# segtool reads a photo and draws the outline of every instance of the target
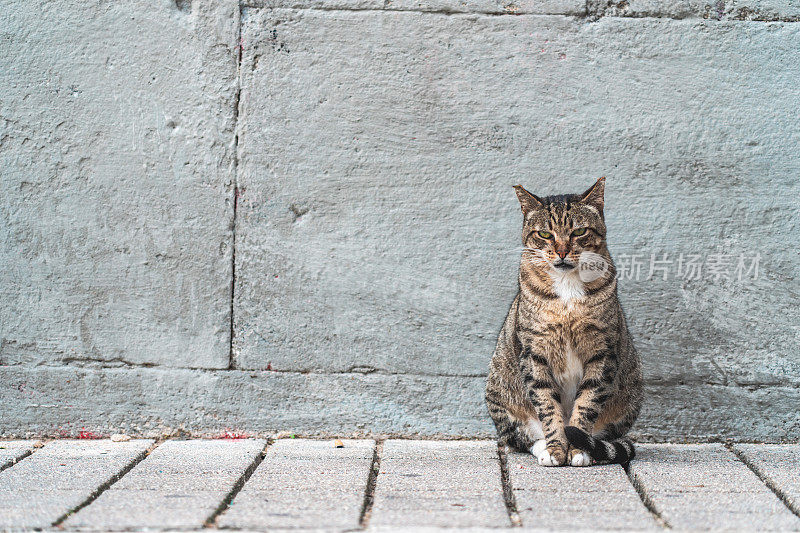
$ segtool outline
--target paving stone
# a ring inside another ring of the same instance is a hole
[[[586,468],[550,468],[539,466],[531,454],[508,453],[508,472],[517,507],[523,526],[542,527],[571,530],[584,528],[597,529],[633,529],[637,530],[660,529],[653,517],[643,504],[622,467],[618,465],[605,465]]]
[[[495,443],[491,441],[437,441],[389,440],[384,443],[379,474],[377,478],[373,508],[369,524],[374,527],[389,526],[447,526],[454,527],[477,526],[506,526],[510,524],[503,497],[500,467]]]
[[[500,484],[500,470],[493,441],[411,441],[389,440],[384,445],[369,528],[380,531],[411,530],[421,533],[462,526],[473,532],[509,530]],[[330,532],[357,528],[375,443],[369,440],[345,440],[343,449],[334,448],[331,440],[286,439],[274,444],[226,513],[217,520],[220,527],[241,530],[310,530]],[[210,516],[263,448],[264,440],[216,441],[167,441],[64,524],[65,528],[82,530],[197,529]],[[752,471],[721,445],[639,445],[638,456],[631,466],[634,475],[661,515],[677,530],[800,530],[800,522]],[[619,466],[551,469],[537,466],[529,454],[509,453],[508,470],[524,531],[652,530],[658,528]],[[82,503],[147,449],[153,441],[55,441],[0,473],[0,529],[45,528]],[[736,445],[736,449],[769,481],[789,496],[797,494],[798,445]],[[33,442],[3,442],[0,447],[23,449]]]
[[[218,526],[238,529],[295,527],[310,528],[357,528],[374,454],[375,443],[371,440],[343,440],[344,448],[334,448],[332,440],[319,441],[300,439],[278,440],[268,448],[266,456],[227,510],[218,520]]]
[[[79,441],[66,440],[50,442],[26,459],[0,473],[0,529],[47,528],[65,514],[87,500],[95,490],[118,474],[146,450],[154,442],[149,440],[139,440],[117,443],[106,440],[95,441],[83,440]]]
[[[254,462],[265,446],[266,440],[207,440],[167,441],[162,444],[118,482],[105,491],[97,500],[65,521],[66,527],[87,530],[150,528],[199,528],[216,510],[248,467]]]
[[[675,529],[688,529],[783,530],[800,528],[800,519],[791,513],[753,472],[732,453],[719,444],[677,445],[639,444],[637,450],[637,458],[631,464],[632,471],[663,518]]]
[[[10,466],[18,461],[34,450],[33,446],[35,441],[0,441],[0,469]]]
[[[736,444],[735,449],[743,455],[748,463],[762,476],[783,494],[787,502],[796,512],[800,512],[800,445]]]

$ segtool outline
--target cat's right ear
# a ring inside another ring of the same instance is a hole
[[[520,185],[515,185],[514,188],[520,203],[523,214],[525,215],[532,210],[543,206],[544,205],[541,199],[528,191]]]

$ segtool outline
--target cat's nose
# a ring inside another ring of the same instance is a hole
[[[562,259],[564,259],[567,255],[570,252],[566,249],[557,249],[556,252],[558,256]]]

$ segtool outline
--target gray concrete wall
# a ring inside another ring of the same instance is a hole
[[[797,439],[800,434],[800,336],[798,244],[800,107],[800,3],[790,2],[562,2],[300,0],[260,2],[161,0],[155,3],[5,2],[0,17],[0,240],[0,406],[0,436],[74,434],[81,430],[154,435],[182,431],[209,436],[230,428],[258,435],[286,429],[308,434],[361,433],[488,436],[493,431],[482,403],[483,380],[497,332],[514,293],[520,215],[511,185],[519,182],[542,194],[579,191],[606,174],[609,246],[622,267],[639,260],[642,273],[620,279],[620,292],[644,362],[648,398],[636,432],[642,439]],[[679,256],[699,255],[704,269],[699,280],[678,273]],[[737,276],[737,261],[759,255],[759,272]],[[651,255],[673,261],[648,280]],[[710,269],[718,255],[729,262],[729,280]]]

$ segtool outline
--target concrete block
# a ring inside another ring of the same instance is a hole
[[[28,455],[34,450],[33,446],[35,441],[0,441],[0,470],[7,468]]]
[[[69,518],[65,523],[66,527],[84,530],[136,529],[149,528],[200,528],[222,503],[242,475],[254,462],[265,446],[266,440],[235,440],[166,441],[91,504]]]
[[[795,438],[800,432],[800,416],[795,407],[800,401],[800,389],[792,386],[770,385],[755,385],[680,383],[674,379],[662,383],[651,383],[645,386],[645,399],[642,411],[633,431],[638,438],[659,441],[676,441],[685,442],[726,439],[771,442]]]
[[[600,16],[627,17],[692,18],[715,20],[754,21],[778,21],[795,22],[800,20],[800,3],[795,0],[720,0],[713,2],[701,0],[681,0],[675,1],[653,0],[626,0],[606,2],[591,0],[588,4],[588,16],[593,18]]]
[[[753,472],[720,444],[680,445],[653,445],[638,445],[637,458],[631,464],[632,471],[659,513],[672,528],[686,530],[713,529],[717,530],[776,529],[786,530],[800,528],[800,522]]]
[[[474,526],[510,526],[503,498],[496,444],[492,441],[409,441],[389,440],[384,443],[379,472],[377,476],[373,508],[369,524],[374,527],[403,525],[407,527],[428,526],[467,527]]]
[[[152,445],[152,440],[135,440],[117,443],[105,440],[95,441],[86,440],[78,441],[64,440],[50,442],[31,456],[0,473],[0,529],[9,530],[48,528],[57,520],[87,500],[99,487],[119,474]]]
[[[103,435],[123,432],[133,435],[159,435],[186,432],[200,436],[218,436],[228,429],[266,437],[279,430],[291,430],[306,435],[358,434],[491,435],[492,429],[482,397],[485,378],[446,378],[431,376],[339,374],[334,375],[229,371],[216,373],[177,369],[110,369],[103,372],[70,368],[42,368],[31,370],[16,368],[0,368],[0,381],[13,385],[0,388],[0,404],[17,415],[0,419],[0,435],[21,437],[41,434],[76,433],[84,428]],[[63,388],[53,388],[53,383],[68,384]]]
[[[762,395],[760,389],[793,386],[800,371],[794,325],[800,317],[789,291],[776,291],[774,286],[796,287],[800,267],[784,241],[797,230],[798,157],[800,88],[790,67],[800,42],[800,27],[791,23],[754,23],[605,17],[595,23],[559,16],[447,16],[414,12],[244,9],[240,135],[240,199],[238,211],[235,348],[240,368],[328,372],[367,371],[468,376],[484,375],[502,321],[516,289],[520,216],[511,185],[520,181],[540,194],[581,191],[601,175],[607,175],[607,212],[609,244],[620,265],[633,253],[645,262],[639,280],[622,278],[619,288],[649,381],[664,392],[679,385],[694,396],[713,383],[730,395]],[[762,256],[757,280],[717,279],[704,269],[701,280],[677,276],[677,257],[696,253],[737,258]],[[667,279],[647,279],[651,254],[673,261]],[[747,432],[762,435],[761,425],[786,422],[771,413]],[[712,418],[702,405],[675,417]]]
[[[0,205],[0,347],[0,365],[85,364],[221,368],[228,367],[232,238],[234,109],[236,83],[238,2],[234,1],[89,3],[16,0],[3,3],[3,52],[0,58],[0,161],[3,196]]]
[[[290,430],[308,436],[393,434],[434,436],[446,435],[494,438],[495,433],[483,400],[484,378],[371,374],[305,374],[286,372],[229,371],[216,373],[181,369],[110,369],[100,373],[90,369],[60,368],[0,368],[0,381],[10,386],[0,388],[0,405],[15,416],[0,418],[0,435],[10,439],[43,435],[78,434],[82,429],[105,435],[121,432],[141,436],[171,435],[177,432],[212,438],[233,430],[256,436],[269,436],[279,430]],[[800,389],[793,387],[760,387],[673,385],[648,385],[644,409],[633,434],[648,440],[701,440],[718,437],[762,439],[766,441],[793,438],[800,430],[800,423],[795,406],[800,402]],[[757,417],[745,416],[756,408],[770,416]]]
[[[289,439],[277,441],[268,448],[266,456],[227,511],[218,521],[218,527],[235,529],[298,528],[355,529],[359,527],[360,515],[373,458],[375,443],[370,440],[343,440],[344,448],[335,448],[331,440],[319,441]]]
[[[629,480],[624,470],[618,465],[607,465],[582,468],[550,468],[539,466],[531,454],[509,453],[507,462],[510,482],[523,527],[544,527],[557,530],[570,531],[578,529],[608,529],[647,530],[660,528],[642,502]]]
[[[794,509],[795,514],[800,512],[800,445],[735,444],[735,449],[743,456],[745,461],[782,495],[787,505]]]

